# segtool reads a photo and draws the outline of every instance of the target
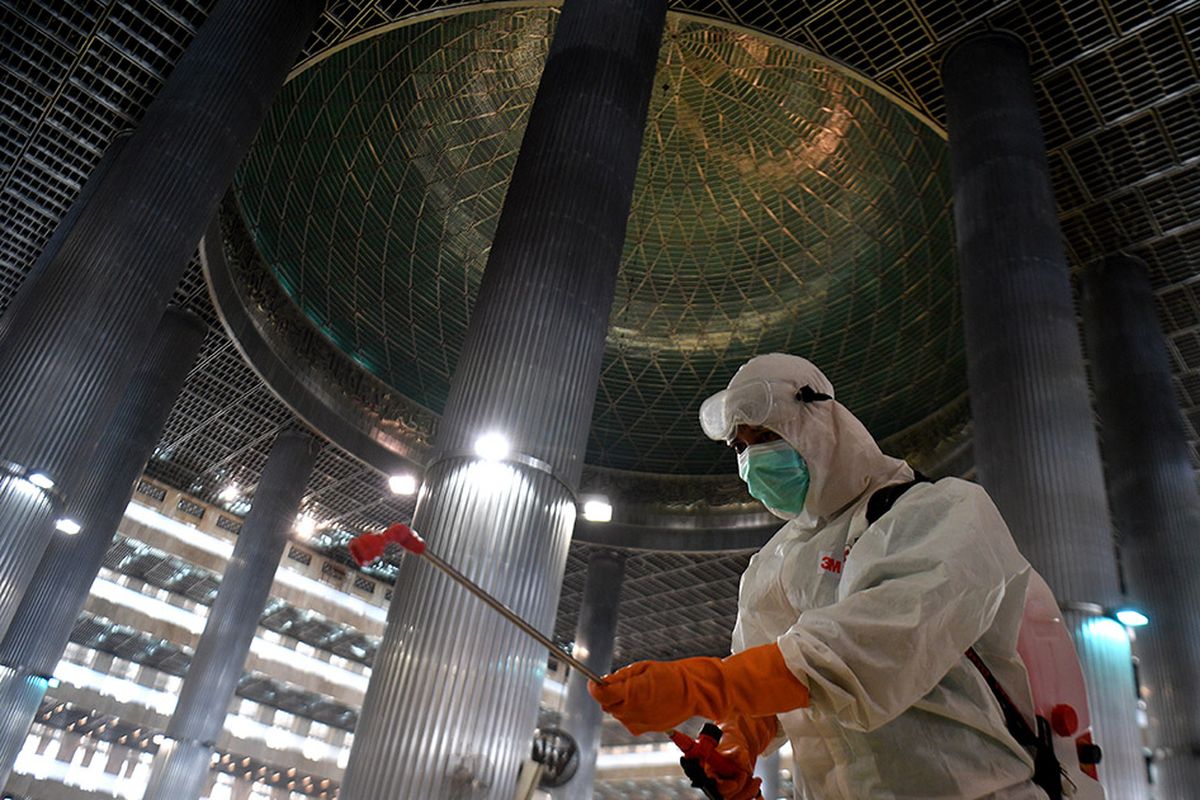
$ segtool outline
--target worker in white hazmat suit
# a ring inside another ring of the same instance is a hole
[[[990,498],[980,486],[953,478],[917,483],[907,463],[884,455],[863,425],[835,399],[832,385],[812,363],[795,356],[772,354],[753,358],[700,410],[704,433],[736,448],[740,473],[752,494],[787,523],[751,560],[742,578],[730,657],[635,663],[588,687],[602,706],[635,733],[667,730],[696,715],[717,720],[725,732],[720,749],[742,768],[737,775],[714,775],[726,800],[755,798],[759,781],[751,776],[756,757],[791,740],[797,798],[808,800],[862,800],[880,798],[1044,800],[1046,795],[1032,783],[1033,760],[1008,732],[999,704],[979,670],[963,654],[972,647],[1021,709],[1031,709],[1027,675],[1015,649],[1030,571]],[[894,501],[874,522],[868,522],[868,506],[883,487],[898,487]]]

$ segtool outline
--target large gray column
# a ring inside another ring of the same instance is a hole
[[[542,630],[551,632],[575,513],[575,493],[579,480],[665,14],[665,0],[566,0],[560,18],[511,181],[438,436],[435,460],[427,471],[413,524],[434,550]],[[547,659],[545,651],[424,562],[406,558],[399,576],[383,642],[377,655],[340,796],[345,800],[477,797],[511,799],[520,762],[528,756]],[[471,453],[476,437],[492,430],[505,435],[513,453],[503,462],[482,462]]]
[[[223,728],[226,714],[240,677],[290,531],[293,525],[320,446],[312,436],[299,431],[285,431],[277,437],[254,493],[251,510],[246,517],[185,679],[162,746],[155,757],[144,800],[197,800],[208,774],[211,752]]]
[[[780,790],[780,755],[778,750],[770,755],[762,757],[756,763],[755,775],[761,779],[760,793],[765,800],[777,800],[781,797]]]
[[[1110,498],[1121,544],[1122,563],[1130,602],[1149,616],[1151,624],[1138,630],[1137,644],[1157,757],[1157,795],[1163,798],[1188,798],[1200,788],[1200,496],[1172,380],[1171,364],[1159,321],[1154,293],[1143,263],[1129,256],[1113,256],[1084,271],[1083,310],[1087,343],[1094,377]]]
[[[28,282],[35,276],[44,271],[55,259],[62,244],[73,229],[83,209],[99,191],[117,158],[131,137],[132,131],[127,129],[118,132],[109,143],[100,160],[84,182],[78,194],[46,243],[24,280]],[[13,315],[5,313],[0,319],[0,340],[6,335]]]
[[[87,473],[67,509],[68,516],[82,526],[78,535],[54,535],[0,645],[0,788],[4,785],[46,689],[47,682],[62,655],[132,493],[132,486],[149,458],[208,328],[194,313],[169,308],[141,358],[134,375],[87,468]]]
[[[116,159],[93,201],[84,205],[50,262],[27,278],[8,310],[0,349],[0,634],[4,633],[50,537],[55,509],[74,486],[135,368],[138,353],[150,336],[253,136],[323,6],[322,0],[264,0],[252,3],[222,1],[207,20]],[[49,492],[34,488],[24,477],[35,471],[50,476],[57,488]]]
[[[1116,562],[1102,472],[1063,246],[1025,50],[1019,39],[1006,33],[986,33],[969,39],[950,50],[943,67],[946,99],[976,461],[979,477],[1003,514],[1022,552],[1050,584],[1071,625],[1087,677],[1098,742],[1105,751],[1100,773],[1111,797],[1134,800],[1148,796],[1140,744],[1129,642],[1116,624],[1095,615],[1120,600]]]
[[[594,671],[603,675],[611,670],[618,617],[620,594],[623,582],[627,557],[626,553],[610,550],[596,550],[590,555],[575,634],[574,655]],[[575,776],[564,786],[551,790],[552,797],[568,800],[592,800],[603,711],[587,691],[588,678],[574,670],[568,680],[565,707],[561,727],[574,737],[579,747],[579,765]]]

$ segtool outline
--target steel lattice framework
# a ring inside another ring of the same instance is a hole
[[[728,451],[696,435],[695,410],[740,364],[757,352],[800,352],[829,369],[840,396],[882,438],[912,426],[965,391],[965,363],[952,240],[947,147],[938,132],[863,81],[802,51],[745,31],[676,15],[666,22],[586,458],[591,466],[659,474],[730,473]],[[408,24],[340,50],[300,72],[281,92],[235,182],[242,214],[272,272],[312,322],[355,361],[423,407],[442,411],[557,17],[555,9],[469,11]]]

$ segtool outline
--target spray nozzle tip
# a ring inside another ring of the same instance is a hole
[[[407,525],[400,523],[395,523],[387,528],[382,535],[386,540],[394,542],[409,551],[419,555],[424,553],[426,546],[425,541]]]

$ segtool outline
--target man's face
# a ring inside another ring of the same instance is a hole
[[[780,439],[778,434],[766,428],[746,425],[737,425],[730,446],[739,454],[750,446]]]

